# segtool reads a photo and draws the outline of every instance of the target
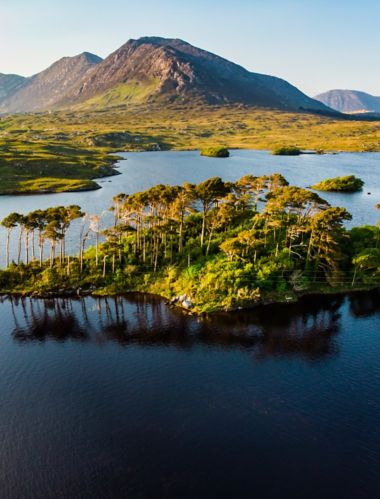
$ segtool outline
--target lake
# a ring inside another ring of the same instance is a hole
[[[198,151],[180,152],[176,151],[162,152],[124,153],[119,154],[126,159],[119,162],[117,166],[122,175],[99,180],[102,190],[88,192],[17,196],[0,196],[0,220],[13,211],[25,213],[37,209],[60,205],[79,204],[85,212],[99,214],[106,212],[112,203],[112,197],[121,192],[128,194],[144,190],[158,183],[176,185],[185,182],[197,183],[213,176],[219,176],[228,181],[234,181],[246,174],[262,175],[281,172],[291,184],[306,187],[325,178],[353,174],[363,179],[365,183],[363,191],[354,194],[328,193],[320,194],[333,205],[346,207],[353,216],[351,225],[376,224],[380,216],[374,205],[380,202],[380,153],[343,153],[332,155],[303,155],[296,157],[286,157],[274,156],[265,151],[236,150],[231,152],[230,158],[220,159],[201,157]],[[74,224],[71,234],[68,238],[68,249],[74,252],[78,252],[77,236],[78,224]],[[5,242],[4,231],[0,230],[0,265],[4,265],[4,246]]]
[[[228,497],[351,499],[380,497],[380,293],[375,291],[344,296],[306,297],[297,304],[267,306],[244,312],[217,315],[201,320],[169,308],[159,298],[137,295],[108,299],[55,300],[3,299],[0,303],[1,328],[0,333],[0,497],[5,499],[160,498]]]

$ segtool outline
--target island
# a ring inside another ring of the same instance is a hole
[[[361,190],[364,185],[364,181],[358,178],[353,175],[343,176],[322,180],[320,183],[314,184],[311,188],[315,190],[331,192],[357,192]]]
[[[204,156],[216,158],[227,158],[231,155],[228,149],[224,147],[208,147],[201,150],[201,155]]]
[[[295,146],[281,146],[274,149],[273,149],[272,153],[273,155],[284,156],[297,156],[302,154],[302,150],[299,148]]]
[[[0,271],[0,293],[26,295],[45,297],[91,294],[98,295],[112,295],[135,291],[163,296],[175,305],[197,314],[236,309],[274,301],[292,301],[306,293],[323,293],[378,287],[380,272],[380,227],[366,226],[347,229],[345,223],[352,218],[345,208],[331,206],[315,192],[288,184],[282,175],[255,176],[249,174],[234,182],[224,182],[220,177],[213,177],[199,184],[185,184],[181,186],[157,185],[143,192],[115,195],[110,209],[114,217],[114,223],[102,231],[99,216],[84,214],[78,205],[37,210],[25,215],[12,212],[1,222],[7,233],[5,249],[7,268]],[[66,242],[72,221],[80,219],[82,228],[76,235],[79,255],[66,254]],[[16,237],[19,250],[15,257],[10,254],[11,241]],[[96,246],[87,247],[89,233],[95,234]]]

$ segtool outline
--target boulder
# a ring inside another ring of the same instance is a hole
[[[188,310],[192,308],[193,306],[193,305],[192,301],[188,298],[183,301],[182,302],[182,307]]]

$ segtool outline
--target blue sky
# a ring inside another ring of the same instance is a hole
[[[236,62],[250,70],[283,77],[310,95],[334,88],[353,88],[380,95],[380,68],[378,51],[380,47],[380,0],[370,0],[180,0],[0,0],[0,72],[30,75],[43,69],[62,56],[88,51],[104,57],[131,38],[149,35],[181,38]]]

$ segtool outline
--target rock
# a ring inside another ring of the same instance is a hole
[[[183,294],[183,295],[176,296],[171,299],[169,303],[173,305],[176,304],[188,310],[189,310],[194,307],[193,306],[192,300],[190,298],[187,294]]]
[[[188,299],[185,299],[182,303],[182,307],[188,310],[192,308],[193,306],[193,304],[191,300],[187,298]]]

